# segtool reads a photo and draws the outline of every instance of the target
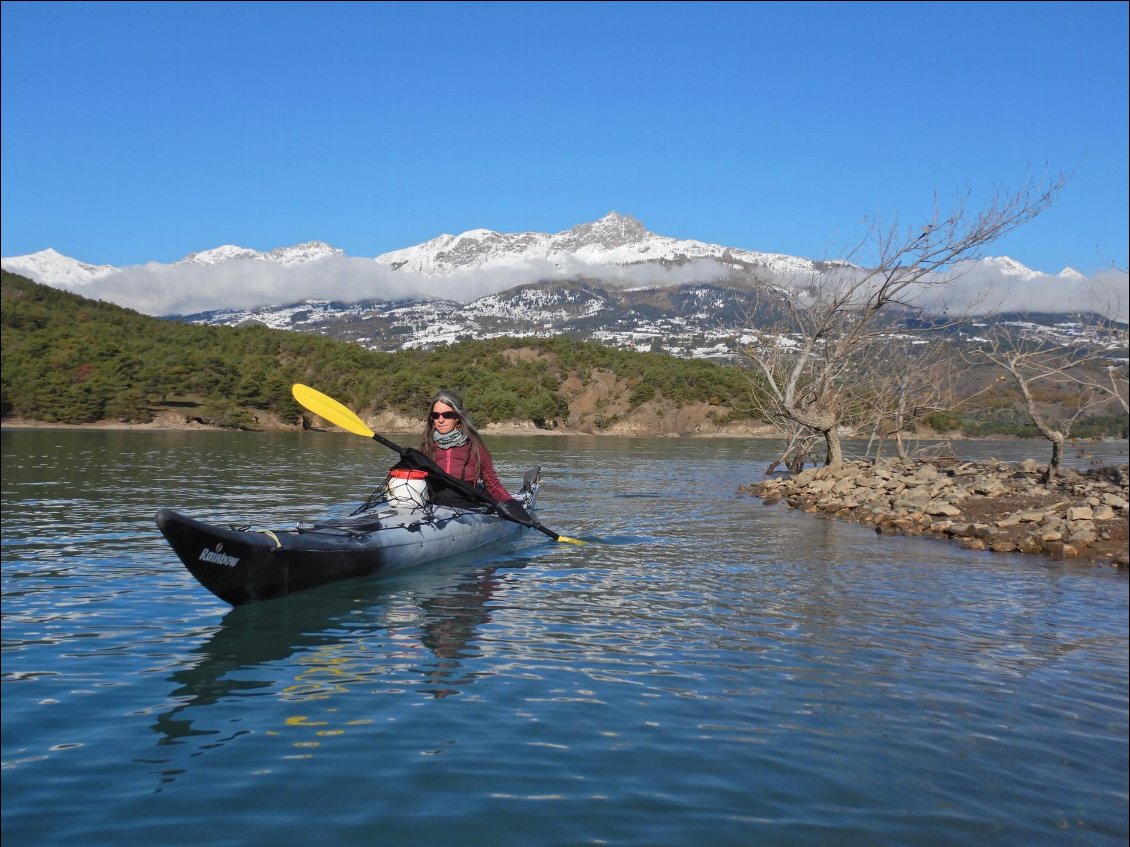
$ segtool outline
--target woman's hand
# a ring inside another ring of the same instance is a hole
[[[535,522],[533,518],[519,500],[513,498],[497,504],[500,512],[515,522],[528,526],[533,526]]]

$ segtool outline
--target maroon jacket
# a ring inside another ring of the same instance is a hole
[[[475,469],[471,444],[469,440],[465,445],[446,449],[436,446],[434,450],[434,461],[444,472],[474,486],[481,480],[491,498],[497,502],[504,502],[513,498],[500,481],[494,468],[491,455],[485,447],[480,447],[481,468]]]

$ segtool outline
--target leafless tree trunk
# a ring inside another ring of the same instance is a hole
[[[1063,456],[1065,442],[1070,436],[1072,427],[1084,414],[1112,404],[1119,394],[1110,385],[1118,386],[1109,370],[1110,354],[1108,324],[1098,316],[1078,324],[1077,338],[1053,343],[1038,335],[1031,324],[1019,321],[997,327],[969,359],[992,363],[1003,369],[1020,393],[1027,416],[1052,448],[1045,481],[1051,482],[1057,475]],[[1054,404],[1039,396],[1038,389],[1045,387],[1059,390]],[[1125,329],[1120,334],[1125,344]],[[1125,400],[1120,398],[1124,412]]]
[[[955,357],[947,342],[939,340],[918,344],[916,339],[897,338],[890,341],[882,353],[881,366],[870,375],[867,387],[869,398],[869,413],[873,420],[870,438],[865,455],[879,457],[885,440],[894,439],[897,456],[901,459],[910,458],[906,439],[917,434],[925,417],[934,412],[951,412],[960,404],[956,387],[958,376]]]
[[[936,208],[932,221],[911,231],[896,224],[887,229],[874,224],[856,247],[832,271],[808,279],[804,286],[794,280],[783,304],[787,318],[774,332],[761,333],[741,351],[752,368],[765,400],[761,416],[768,421],[787,421],[820,435],[826,443],[826,465],[839,466],[843,459],[840,430],[857,401],[852,395],[876,366],[875,354],[890,332],[881,319],[895,307],[914,310],[916,300],[929,290],[949,285],[956,277],[958,263],[980,257],[984,248],[1043,212],[1056,201],[1065,181],[1063,177],[1039,187],[1028,184],[1015,192],[1000,190],[979,213],[967,209],[968,192],[961,197],[952,212],[944,218]]]
[[[769,464],[766,470],[767,475],[774,473],[778,466],[784,465],[790,473],[795,476],[803,470],[806,463],[812,461],[812,456],[816,448],[816,437],[810,432],[794,424],[788,427],[788,434],[785,445],[780,455]]]

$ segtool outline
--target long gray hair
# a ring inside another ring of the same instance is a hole
[[[441,402],[451,407],[458,414],[458,424],[468,436],[471,443],[471,455],[476,465],[476,477],[481,466],[481,449],[485,446],[481,435],[468,416],[461,397],[454,391],[445,389],[437,392],[429,402],[422,442],[421,451],[430,458],[435,459],[435,445],[432,438],[434,426],[430,413],[437,402]]]

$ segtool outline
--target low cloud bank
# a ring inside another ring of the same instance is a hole
[[[313,263],[288,265],[252,260],[235,260],[208,267],[189,263],[173,266],[156,263],[129,267],[80,286],[67,286],[77,293],[156,316],[193,314],[206,311],[288,304],[313,299],[353,302],[368,299],[396,299],[427,296],[466,302],[522,284],[546,280],[589,278],[624,287],[678,284],[723,278],[728,272],[712,260],[700,260],[669,268],[654,265],[620,266],[593,265],[577,260],[528,262],[519,267],[462,271],[443,276],[428,277],[417,273],[393,270],[368,258],[330,257]]]
[[[934,282],[908,286],[900,300],[931,315],[965,316],[976,317],[1002,313],[1094,313],[1125,323],[1127,319],[1127,273],[1111,269],[1089,278],[1040,274],[1024,277],[1008,273],[995,265],[975,263]],[[783,278],[777,281],[783,288],[818,294],[820,284],[816,276]],[[864,273],[857,269],[841,269],[835,272],[834,287],[860,279]]]
[[[1078,277],[1063,277],[1041,274],[1027,279],[1007,274],[993,268],[978,265],[942,286],[926,287],[917,304],[932,313],[964,314],[982,316],[1005,312],[1034,313],[1096,313],[1108,318],[1125,322],[1127,318],[1127,273],[1119,271],[1107,271],[1090,278]]]
[[[395,299],[417,294],[418,278],[399,274],[368,259],[332,257],[314,263],[295,265],[286,265],[254,260],[233,260],[209,267],[189,263],[172,266],[155,263],[129,267],[74,289],[78,293],[153,315],[180,315],[222,309],[237,309],[297,302],[308,299],[324,299],[350,301],[371,298]]]
[[[623,266],[594,265],[572,258],[559,261],[532,261],[518,267],[466,271],[435,277],[395,270],[369,259],[337,256],[306,264],[284,265],[257,260],[231,261],[214,266],[149,264],[131,267],[69,290],[152,315],[181,315],[216,310],[287,304],[313,299],[353,302],[366,299],[397,299],[427,296],[465,302],[522,284],[540,281],[586,278],[621,287],[663,286],[723,280],[735,276],[732,270],[712,260],[701,259],[667,267],[654,264]],[[1113,269],[1089,278],[1067,278],[1043,274],[1027,279],[1009,275],[992,265],[977,265],[943,285],[921,287],[915,303],[933,313],[985,315],[997,312],[1049,312],[1094,311],[1118,320],[1127,321],[1127,273]],[[812,285],[813,277],[770,280],[783,285]]]

